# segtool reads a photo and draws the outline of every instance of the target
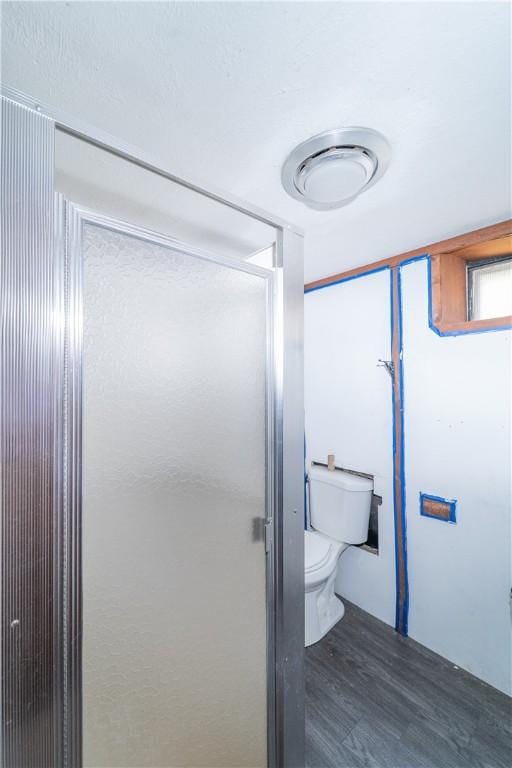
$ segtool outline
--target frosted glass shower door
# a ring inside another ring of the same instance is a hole
[[[267,635],[266,556],[261,529],[267,514],[269,323],[270,272],[244,265],[200,257],[167,241],[125,226],[105,225],[83,215],[73,245],[78,302],[83,314],[81,378],[82,386],[82,736],[84,765],[96,768],[168,768],[180,766],[263,766],[267,764]]]

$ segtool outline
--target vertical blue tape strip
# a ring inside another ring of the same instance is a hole
[[[408,632],[409,598],[408,562],[407,543],[406,489],[405,466],[405,449],[404,416],[405,407],[404,398],[404,376],[403,353],[403,301],[401,277],[401,265],[397,268],[398,312],[399,356],[398,374],[399,380],[400,410],[399,408],[401,449],[400,484],[399,492],[401,496],[401,513],[402,531],[401,552],[404,570],[404,577],[405,593],[402,606],[401,618],[402,635],[407,636]]]
[[[390,270],[391,349],[395,346],[395,333],[398,356],[392,389],[392,421],[393,443],[393,494],[395,539],[395,583],[396,595],[395,618],[395,629],[407,637],[408,630],[409,592],[407,560],[407,531],[406,524],[404,454],[404,416],[403,399],[404,395],[402,354],[403,350],[402,299],[399,267]],[[397,294],[395,298],[394,275],[396,270],[396,278]],[[396,317],[395,314],[395,299],[396,301]],[[403,580],[401,577],[403,567]],[[397,473],[399,478],[397,483]]]
[[[394,537],[395,559],[395,628],[398,632],[400,625],[400,590],[399,567],[399,542],[397,528],[397,519],[398,501],[397,496],[399,492],[396,481],[396,474],[395,470],[397,458],[397,427],[395,415],[395,410],[396,402],[394,381],[391,388],[392,410],[392,449],[393,471],[393,495],[394,517]],[[391,353],[393,349],[395,326],[393,272],[390,268],[390,335]]]

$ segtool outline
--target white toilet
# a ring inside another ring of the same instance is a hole
[[[344,604],[333,592],[339,557],[351,545],[364,543],[367,539],[373,484],[371,480],[340,470],[330,471],[325,467],[312,466],[309,475],[310,519],[311,530],[305,530],[305,647],[317,643],[344,615]]]

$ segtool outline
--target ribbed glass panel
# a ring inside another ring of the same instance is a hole
[[[2,768],[54,768],[57,762],[54,750],[53,698],[55,677],[53,643],[53,579],[55,408],[55,344],[58,327],[54,310],[53,197],[53,121],[6,99],[2,99],[2,276],[1,419],[2,485],[1,489],[2,663]]]
[[[483,266],[470,269],[471,291],[471,315],[470,319],[475,320],[504,317],[512,314],[512,257],[504,261],[496,262],[487,266]]]

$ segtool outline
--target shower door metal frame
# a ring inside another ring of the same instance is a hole
[[[66,319],[64,339],[63,392],[64,427],[62,437],[62,498],[57,527],[58,550],[61,558],[59,586],[63,611],[56,616],[56,633],[60,646],[58,655],[62,660],[62,688],[57,705],[62,714],[61,762],[64,768],[73,768],[82,764],[82,613],[81,534],[82,500],[83,344],[82,340],[84,307],[83,292],[82,234],[84,224],[95,226],[198,259],[250,274],[265,281],[266,349],[265,397],[266,401],[265,460],[265,524],[274,527],[275,506],[275,420],[274,347],[275,325],[274,317],[275,283],[273,271],[242,261],[210,253],[171,237],[79,206],[57,195],[57,209],[60,213],[60,241],[63,247],[63,313]],[[266,583],[267,657],[267,740],[269,765],[275,765],[275,667],[274,556],[273,535],[265,555]]]
[[[43,158],[37,157],[39,122],[79,138],[125,160],[275,228],[277,235],[273,284],[273,430],[274,468],[273,472],[274,536],[269,599],[271,615],[269,645],[274,661],[269,666],[268,746],[270,767],[297,768],[304,764],[304,681],[303,658],[304,618],[303,523],[303,281],[301,232],[280,219],[224,193],[203,188],[166,170],[148,155],[62,112],[6,87],[1,96],[20,108],[3,143],[10,139],[13,145],[2,147],[3,158],[12,159],[4,182],[4,195],[15,195],[21,176],[29,192],[26,199],[25,226],[34,200],[39,204],[41,195],[31,187],[40,182],[41,166],[53,183],[54,158],[49,149]],[[61,569],[80,566],[80,552],[76,537],[67,542],[69,561],[57,559],[53,550],[61,551],[63,530],[59,527],[63,497],[79,488],[73,478],[76,467],[67,465],[62,443],[71,422],[65,421],[59,397],[64,381],[64,338],[62,320],[65,303],[63,276],[57,253],[62,253],[63,234],[58,225],[63,213],[63,198],[57,194],[54,200],[42,199],[50,221],[54,217],[53,232],[35,222],[29,247],[27,274],[16,272],[16,236],[22,237],[23,216],[13,215],[10,208],[6,219],[7,229],[2,256],[13,279],[2,284],[2,297],[5,314],[4,343],[8,351],[14,344],[21,354],[49,355],[50,382],[30,382],[33,413],[23,417],[36,421],[28,424],[54,455],[54,472],[48,479],[46,498],[32,500],[31,536],[48,535],[49,517],[40,522],[37,511],[41,504],[53,507],[54,541],[48,541],[48,555],[53,561],[53,576],[45,586],[48,594],[37,594],[23,579],[23,570],[12,564],[24,532],[17,529],[10,516],[17,503],[26,504],[23,476],[5,472],[2,491],[2,547],[9,553],[8,566],[2,568],[3,594],[28,595],[34,603],[46,601],[53,606],[55,622],[52,630],[27,625],[23,630],[36,635],[43,665],[53,667],[53,707],[46,714],[52,726],[53,747],[47,745],[45,763],[37,753],[37,743],[25,753],[25,768],[79,767],[76,754],[65,756],[64,722],[78,690],[75,670],[65,677],[63,626],[79,603],[80,590],[70,595],[62,592]],[[3,683],[2,688],[2,712],[17,707],[18,717],[15,724],[2,721],[4,768],[18,767],[20,736],[31,739],[30,699],[39,696],[40,681],[34,673],[22,695],[13,683],[9,661],[3,654],[11,646],[2,642]],[[54,258],[47,263],[52,298],[46,284],[22,295],[21,311],[35,316],[41,308],[54,316],[52,322],[36,332],[9,317],[11,285],[31,286],[40,264],[34,237],[53,242]],[[21,457],[21,472],[41,461],[17,423],[9,423],[2,433],[2,459],[9,453]],[[3,381],[4,395],[16,399],[15,378],[6,371]],[[54,419],[41,420],[42,397],[55,404]],[[3,627],[12,629],[17,623],[2,604]],[[73,216],[106,219],[79,209],[69,209]],[[32,122],[21,130],[17,124],[27,109]],[[237,262],[236,268],[254,272],[259,269]],[[73,412],[72,419],[80,419],[80,412]],[[10,362],[7,353],[1,362]]]

